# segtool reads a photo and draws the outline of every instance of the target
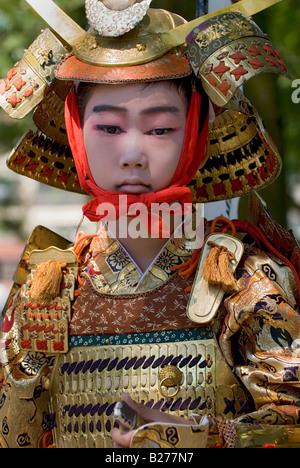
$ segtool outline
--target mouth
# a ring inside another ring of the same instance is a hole
[[[141,181],[136,179],[131,179],[133,180],[126,180],[121,184],[117,186],[119,192],[133,194],[138,194],[147,193],[151,191],[151,187],[149,185],[145,184]]]

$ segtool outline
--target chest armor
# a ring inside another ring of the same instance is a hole
[[[188,417],[191,413],[236,416],[247,411],[249,400],[235,380],[220,354],[211,329],[206,327],[200,328],[186,317],[188,295],[185,291],[188,282],[176,274],[163,285],[149,292],[124,296],[105,295],[97,292],[88,278],[84,277],[81,295],[75,300],[69,338],[69,351],[57,357],[50,388],[51,398],[51,412],[56,424],[54,434],[56,447],[112,447],[111,432],[114,425],[113,410],[116,403],[121,399],[124,392],[129,393],[133,399],[150,407],[179,416]],[[119,324],[113,323],[117,318]],[[121,332],[116,334],[116,328]]]

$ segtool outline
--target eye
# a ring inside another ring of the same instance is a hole
[[[175,130],[172,128],[156,128],[158,129],[154,129],[148,132],[147,133],[147,134],[152,135],[159,136],[163,136],[173,132]]]
[[[117,126],[101,125],[97,125],[97,129],[104,132],[106,134],[113,135],[117,135],[123,133],[122,129],[121,128]]]

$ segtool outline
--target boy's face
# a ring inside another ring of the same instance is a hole
[[[143,84],[115,85],[100,85],[94,88],[89,95],[85,109],[83,127],[83,133],[87,156],[91,172],[96,183],[103,190],[136,195],[160,190],[169,186],[177,167],[180,157],[184,139],[187,110],[187,103],[185,97],[180,94],[176,88],[167,83],[159,83],[147,87]]]

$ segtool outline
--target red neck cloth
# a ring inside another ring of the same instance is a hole
[[[192,195],[190,190],[186,185],[192,180],[198,169],[205,155],[206,149],[208,130],[208,114],[200,134],[199,133],[199,120],[201,105],[201,97],[199,93],[194,91],[192,96],[187,118],[184,142],[179,163],[173,178],[169,187],[159,191],[138,195],[127,194],[127,206],[125,207],[121,200],[125,195],[117,192],[103,190],[96,185],[90,170],[85,149],[81,122],[77,102],[76,93],[72,90],[67,96],[65,108],[65,115],[66,127],[71,150],[73,155],[78,175],[81,188],[94,198],[83,207],[83,214],[91,221],[99,221],[105,216],[96,212],[101,203],[110,203],[114,205],[117,218],[121,215],[126,213],[130,206],[136,203],[141,203],[150,209],[152,203],[166,203],[170,204],[176,201],[180,202],[182,205],[186,203],[192,203]]]

